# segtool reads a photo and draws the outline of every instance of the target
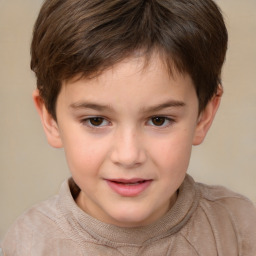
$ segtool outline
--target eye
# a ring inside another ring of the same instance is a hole
[[[150,119],[148,122],[149,125],[159,127],[165,127],[169,125],[173,122],[175,121],[171,119],[163,116],[155,116],[151,118]]]
[[[109,125],[109,120],[108,122],[105,118],[101,117],[99,117],[95,116],[97,117],[92,117],[84,119],[82,121],[83,124],[90,127],[101,127]]]

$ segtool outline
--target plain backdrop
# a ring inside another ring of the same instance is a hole
[[[41,201],[58,192],[61,183],[69,174],[62,149],[57,150],[48,146],[38,117],[32,102],[32,92],[35,88],[35,78],[29,67],[30,59],[29,50],[33,25],[43,0],[0,0],[0,241],[10,224],[24,211],[37,202]],[[256,50],[256,0],[217,0],[223,11],[229,33],[229,47],[226,61],[223,72],[223,84],[225,92],[223,98],[222,103],[213,125],[203,145],[194,147],[189,172],[198,181],[210,184],[220,184],[245,195],[256,204]]]

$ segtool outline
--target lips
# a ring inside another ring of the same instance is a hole
[[[137,178],[133,178],[135,179],[107,179],[106,181],[110,188],[116,193],[124,197],[133,197],[137,196],[147,189],[150,185],[152,182],[152,180],[148,180]]]

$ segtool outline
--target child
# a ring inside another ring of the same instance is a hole
[[[212,0],[146,0],[142,1],[100,0],[46,0],[35,25],[31,51],[31,67],[37,78],[37,89],[33,95],[34,101],[42,122],[49,144],[57,148],[63,147],[72,177],[63,184],[58,195],[32,208],[17,220],[4,239],[2,248],[6,256],[79,255],[144,255],[148,256],[167,255],[208,255],[228,255],[256,256],[256,212],[254,206],[247,199],[224,188],[196,183],[186,172],[188,167],[192,146],[202,143],[213,120],[221,100],[222,92],[220,77],[227,47],[227,31],[220,11]]]

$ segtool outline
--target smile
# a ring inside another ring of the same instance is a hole
[[[137,196],[147,189],[150,185],[152,182],[152,180],[136,179],[132,179],[128,180],[124,179],[107,179],[106,181],[109,187],[116,193],[124,197],[133,197]]]

